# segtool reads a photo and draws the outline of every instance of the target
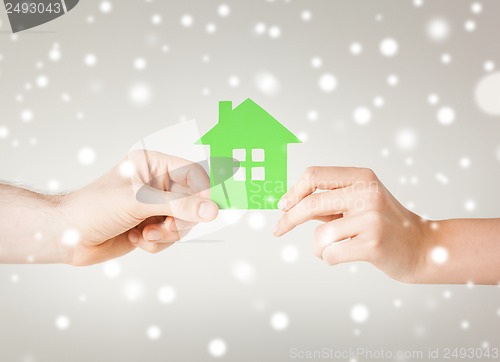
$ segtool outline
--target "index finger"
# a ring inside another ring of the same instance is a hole
[[[304,198],[318,190],[332,190],[349,186],[353,184],[358,179],[362,177],[365,169],[352,167],[334,167],[336,166],[325,167],[313,166],[306,169],[297,183],[288,190],[278,203],[278,208],[283,211],[287,211],[292,208]]]
[[[206,171],[200,164],[174,156],[167,156],[167,170],[171,180],[190,189],[194,194],[198,193],[200,197],[206,198],[210,198],[209,192],[210,186],[210,179]]]
[[[134,156],[139,157],[139,161],[145,162],[147,169],[143,171],[150,174],[145,176],[150,179],[146,182],[148,183],[155,178],[162,178],[166,176],[172,181],[189,189],[190,193],[195,194],[199,194],[200,197],[209,198],[210,180],[208,175],[204,168],[198,163],[175,156],[169,155],[155,151],[143,150],[142,158],[140,153],[135,153]]]

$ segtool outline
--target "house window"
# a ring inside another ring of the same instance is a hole
[[[246,181],[246,168],[244,167],[239,167],[237,168],[233,168],[233,172],[234,176],[233,177],[235,181]]]
[[[251,149],[252,148],[246,149],[241,148],[232,150],[232,157],[237,163],[238,167],[233,167],[233,179],[236,181],[245,181],[249,180],[256,181],[265,181],[265,150],[261,148]]]
[[[232,152],[232,158],[238,161],[243,162],[246,160],[246,150],[244,149],[233,149]]]
[[[265,168],[263,167],[253,167],[251,168],[252,172],[252,180],[261,181],[265,180]]]
[[[264,162],[265,158],[265,153],[264,149],[252,149],[252,161],[255,162]]]

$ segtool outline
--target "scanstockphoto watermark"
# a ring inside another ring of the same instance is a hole
[[[481,348],[477,347],[442,347],[430,348],[423,350],[405,350],[373,349],[360,347],[345,349],[337,349],[326,347],[319,349],[301,349],[293,347],[289,349],[289,359],[298,360],[353,360],[357,361],[384,360],[404,361],[421,360],[484,360],[497,361],[500,356],[500,349],[496,347]]]
[[[79,0],[4,0],[5,12],[6,10],[13,34],[15,33],[36,27],[54,20],[64,15],[71,10],[78,4]]]
[[[425,353],[420,350],[410,351],[412,350],[396,350],[376,349],[372,349],[361,347],[345,349],[334,349],[329,347],[325,347],[320,349],[307,349],[291,348],[289,352],[289,359],[306,360],[384,360],[391,359],[400,360],[423,359],[425,358]]]

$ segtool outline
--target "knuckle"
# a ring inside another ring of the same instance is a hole
[[[318,166],[310,166],[306,168],[303,175],[303,179],[307,182],[310,182],[315,180],[317,176],[319,168]]]
[[[192,214],[194,210],[197,210],[196,205],[194,205],[191,198],[189,197],[181,197],[171,202],[171,212],[173,217],[181,216],[187,213]]]
[[[369,261],[374,261],[379,260],[381,253],[381,246],[380,239],[376,237],[374,237],[369,240],[367,244],[368,253],[367,253]]]
[[[334,248],[328,247],[330,248],[326,248],[323,252],[323,259],[328,266],[332,266],[337,264],[338,262],[336,255],[336,254],[333,249]]]
[[[380,212],[376,211],[370,211],[365,214],[365,215],[367,222],[370,227],[371,230],[374,230],[379,228],[381,224],[382,215]]]
[[[374,171],[372,169],[368,168],[362,168],[361,171],[362,174],[364,179],[368,180],[372,180],[376,179],[376,175]]]
[[[322,198],[320,194],[313,194],[308,196],[304,199],[302,208],[304,212],[307,216],[311,216],[317,213],[318,210],[322,201]]]
[[[380,188],[376,187],[370,187],[367,193],[366,194],[367,201],[369,205],[370,206],[375,209],[380,209],[383,207],[384,201],[384,196]]]

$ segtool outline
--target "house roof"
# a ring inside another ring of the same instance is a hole
[[[228,101],[223,101],[219,103],[219,122],[196,142],[196,144],[214,144],[232,142],[236,143],[244,141],[245,143],[254,142],[255,146],[261,145],[274,144],[302,143],[299,139],[276,119],[252,100],[249,98],[232,110],[232,103]]]

